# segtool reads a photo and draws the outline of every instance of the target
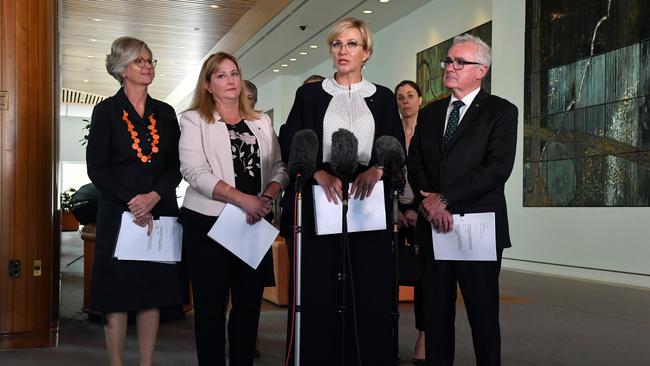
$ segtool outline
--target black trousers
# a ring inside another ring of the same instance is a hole
[[[262,271],[253,269],[206,235],[216,220],[216,217],[209,217],[184,208],[181,211],[181,221],[183,225],[183,245],[188,263],[193,292],[195,337],[199,365],[208,366],[226,366],[225,355],[226,309],[230,292],[232,306],[227,327],[229,346],[229,366],[252,366],[254,362],[255,345],[257,335],[264,278]]]
[[[423,281],[421,279],[414,283],[408,283],[405,285],[413,285],[414,289],[413,307],[414,309],[415,326],[418,331],[425,331],[425,302],[423,285]],[[400,227],[399,232],[399,245],[404,245],[407,240],[413,246],[415,243],[415,227]],[[400,205],[400,211],[404,212],[407,209]],[[422,263],[420,267],[424,267]],[[422,257],[422,252],[419,256]]]
[[[425,264],[424,281],[426,310],[425,331],[427,366],[446,366],[453,365],[455,349],[455,323],[457,286],[460,287],[472,332],[472,336],[477,366],[499,366],[501,361],[500,348],[499,299],[499,290],[498,279],[501,265],[502,249],[497,249],[497,261],[434,261],[431,246],[425,249]]]

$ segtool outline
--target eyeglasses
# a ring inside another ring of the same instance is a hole
[[[465,65],[483,65],[482,63],[478,62],[474,62],[468,61],[461,59],[455,59],[448,58],[440,60],[440,67],[444,69],[451,63],[455,71],[456,70],[461,70],[463,69]]]
[[[356,41],[352,40],[347,42],[335,41],[331,42],[330,45],[333,50],[337,50],[337,51],[344,47],[349,51],[355,51],[359,46],[363,47],[365,45]]]
[[[132,62],[138,66],[138,67],[143,68],[149,65],[153,68],[155,68],[157,63],[157,60],[155,59],[148,59],[138,58],[136,59]]]

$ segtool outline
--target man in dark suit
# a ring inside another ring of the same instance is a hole
[[[506,100],[489,94],[481,89],[481,83],[488,71],[491,62],[490,47],[479,38],[467,34],[456,37],[441,65],[444,69],[444,86],[452,92],[450,97],[430,104],[420,112],[416,130],[411,142],[408,158],[409,180],[420,203],[420,213],[416,227],[418,240],[422,244],[425,261],[424,283],[426,303],[426,353],[427,365],[453,365],[455,350],[455,304],[458,284],[462,293],[471,328],[477,365],[500,365],[499,289],[498,282],[503,248],[511,246],[509,235],[504,186],[512,170],[516,151],[517,108]],[[432,245],[432,227],[439,232],[448,232],[453,229],[453,214],[477,213],[494,211],[496,228],[496,261],[459,261],[437,260]]]

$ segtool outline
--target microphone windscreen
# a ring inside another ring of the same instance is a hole
[[[332,134],[331,159],[332,168],[336,174],[343,178],[350,178],[357,168],[358,152],[358,141],[354,134],[348,130],[344,129],[339,129]]]
[[[293,136],[288,164],[289,173],[293,178],[299,174],[303,177],[306,178],[312,175],[315,171],[317,155],[319,146],[319,142],[316,133],[310,129],[305,129],[299,131]]]
[[[383,166],[385,171],[388,176],[396,176],[401,170],[405,159],[404,150],[402,146],[398,140],[392,136],[386,136],[388,135],[379,137],[375,143],[375,153],[379,164]]]

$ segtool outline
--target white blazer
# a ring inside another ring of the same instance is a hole
[[[214,112],[215,123],[208,123],[195,109],[181,113],[180,122],[181,135],[179,143],[180,169],[184,179],[189,183],[182,206],[208,216],[218,216],[225,206],[225,202],[212,199],[213,190],[216,184],[222,180],[235,188],[235,181],[230,139],[227,127],[217,112]],[[276,181],[284,188],[289,180],[287,169],[281,158],[280,147],[270,119],[267,114],[261,114],[260,120],[244,120],[255,136],[259,147],[261,174],[261,183],[262,191],[271,182]]]

